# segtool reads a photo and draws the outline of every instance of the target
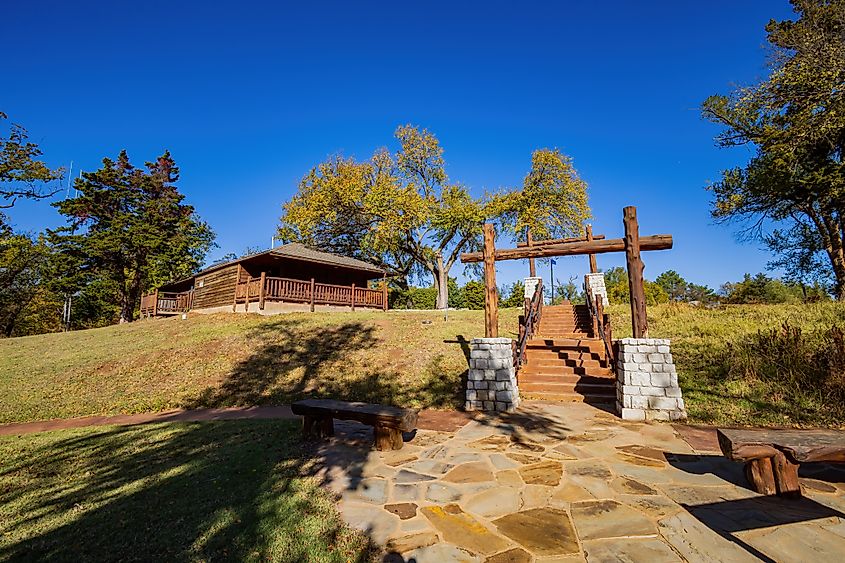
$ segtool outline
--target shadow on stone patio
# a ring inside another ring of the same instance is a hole
[[[806,497],[798,499],[785,499],[777,497],[756,497],[693,505],[681,503],[681,506],[702,523],[725,539],[734,543],[752,555],[766,562],[776,561],[753,545],[754,537],[737,536],[745,532],[794,524],[807,523],[835,517],[845,518],[845,514]],[[774,529],[773,533],[780,532],[784,529]],[[786,539],[792,539],[788,533]]]

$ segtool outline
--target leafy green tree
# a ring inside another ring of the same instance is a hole
[[[466,283],[463,288],[464,294],[466,298],[467,307],[472,310],[480,310],[484,308],[484,300],[485,288],[483,282],[473,280]]]
[[[368,161],[361,163],[335,156],[313,169],[301,180],[298,193],[284,205],[279,234],[283,240],[295,240],[347,255],[356,256],[376,263],[388,269],[391,275],[404,278],[412,274],[424,272],[431,276],[437,293],[437,309],[448,305],[448,274],[463,250],[478,241],[484,210],[483,202],[471,196],[465,187],[448,182],[442,148],[433,133],[410,126],[401,126],[395,132],[401,148],[395,155],[381,149]]]
[[[53,204],[68,219],[68,225],[50,233],[54,242],[70,263],[76,262],[84,277],[75,277],[72,282],[81,284],[80,290],[94,279],[108,280],[102,287],[113,287],[121,321],[132,321],[142,292],[167,281],[188,276],[202,263],[208,250],[213,244],[213,233],[207,224],[200,220],[192,207],[183,203],[184,198],[175,185],[180,173],[168,151],[141,170],[131,164],[126,152],[122,151],[116,160],[104,159],[102,169],[84,174],[74,183],[79,196]]]
[[[605,273],[605,282],[610,303],[630,303],[630,290],[626,270],[620,267],[609,268]],[[652,305],[663,303],[667,303],[670,299],[668,292],[662,286],[655,282],[644,280],[644,291],[647,304]]]
[[[12,124],[9,129],[8,134],[0,136],[0,209],[12,207],[17,199],[39,199],[51,196],[58,190],[58,185],[51,189],[46,188],[52,181],[61,179],[63,173],[63,169],[51,169],[40,159],[42,152],[38,145],[29,141],[27,131],[20,125]],[[7,119],[7,115],[0,111],[0,121]]]
[[[525,290],[523,281],[517,280],[509,288],[505,287],[500,290],[499,295],[499,303],[501,307],[509,308],[518,307],[523,307],[525,298],[524,295]],[[502,296],[507,294],[509,296],[503,299]]]
[[[284,206],[278,234],[284,241],[296,241],[376,263],[387,269],[391,276],[401,279],[416,276],[430,276],[437,291],[437,309],[448,305],[448,275],[462,252],[480,248],[481,226],[485,219],[498,218],[503,227],[515,233],[532,227],[540,236],[578,232],[589,211],[586,205],[586,186],[577,176],[568,158],[555,151],[545,149],[533,153],[531,171],[526,178],[522,190],[474,197],[465,186],[448,181],[442,147],[433,133],[410,126],[401,126],[394,133],[401,148],[394,154],[382,149],[365,162],[335,156],[314,167],[301,181],[296,195]]]
[[[712,288],[705,285],[698,285],[690,282],[687,287],[686,298],[685,300],[690,302],[709,303],[716,301],[718,297]]]
[[[460,309],[467,308],[467,302],[462,288],[458,285],[457,280],[453,277],[449,277],[448,282],[448,293],[449,297],[448,306],[454,309]]]
[[[724,284],[722,288],[727,303],[734,304],[765,304],[794,303],[802,300],[803,294],[801,287],[794,283],[785,283],[780,280],[772,278],[762,273],[753,276],[746,274],[740,282]]]
[[[48,331],[57,329],[61,304],[49,290],[47,283],[49,279],[51,251],[43,237],[34,238],[21,234],[12,234],[6,227],[0,235],[0,330],[3,336],[9,337]]]
[[[687,299],[688,282],[674,270],[669,270],[656,277],[655,283],[661,287],[668,295],[671,300],[676,301],[681,301]]]
[[[845,161],[843,153],[845,140],[845,75],[845,0],[791,0],[797,20],[771,21],[766,26],[768,40],[772,48],[770,75],[757,85],[737,89],[729,96],[712,96],[703,103],[703,116],[725,127],[716,142],[723,147],[750,145],[756,152],[745,166],[723,171],[721,180],[710,187],[714,194],[712,214],[719,221],[746,221],[745,236],[763,241],[778,257],[770,266],[785,268],[794,281],[833,280],[834,292],[838,299],[845,298]]]

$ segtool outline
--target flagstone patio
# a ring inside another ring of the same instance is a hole
[[[695,438],[696,450],[669,424],[623,422],[614,415],[588,405],[528,402],[515,413],[478,417],[454,432],[418,430],[401,451],[371,452],[369,428],[353,423],[337,423],[338,437],[319,447],[314,471],[337,496],[339,509],[349,524],[363,530],[386,549],[385,561],[427,562],[470,561],[504,562],[603,561],[841,561],[845,555],[845,468],[823,465],[802,467],[805,498],[796,500],[762,497],[747,488],[741,465],[727,460],[716,451],[706,451],[707,440]]]

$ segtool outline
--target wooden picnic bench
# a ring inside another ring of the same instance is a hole
[[[418,415],[415,410],[383,405],[325,399],[308,399],[295,402],[291,405],[292,413],[303,416],[303,433],[305,440],[318,439],[334,435],[333,419],[354,420],[374,427],[375,446],[379,451],[401,449],[403,444],[402,432],[409,432],[415,429]]]
[[[824,462],[845,463],[845,432],[826,430],[754,429],[718,429],[717,434],[722,453],[729,459],[745,462],[745,474],[753,489],[760,494],[801,497],[801,493],[797,470],[802,462]]]

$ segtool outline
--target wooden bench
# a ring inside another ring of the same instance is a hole
[[[325,438],[334,434],[333,419],[354,420],[374,427],[375,446],[379,451],[401,449],[403,444],[402,432],[415,430],[418,414],[414,410],[382,405],[324,399],[308,399],[295,402],[291,405],[292,413],[303,416],[303,435],[306,440]]]
[[[722,452],[728,459],[745,462],[745,474],[753,489],[760,494],[800,497],[801,493],[797,470],[802,462],[824,462],[845,463],[845,432],[821,430],[762,429],[758,430],[733,429],[717,429],[718,439]]]

